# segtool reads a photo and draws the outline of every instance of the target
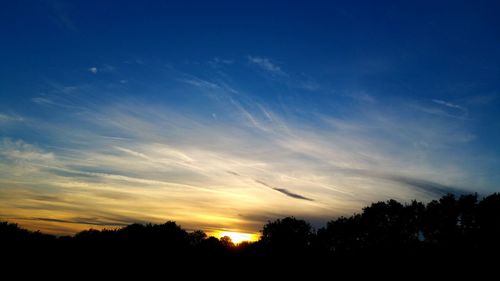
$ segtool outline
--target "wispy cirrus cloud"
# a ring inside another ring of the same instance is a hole
[[[226,59],[218,57],[213,57],[208,63],[211,67],[215,68],[219,68],[223,66],[227,66],[231,65],[235,63],[235,61],[231,59]]]
[[[457,143],[452,134],[458,134],[443,121],[422,127],[421,123],[409,120],[401,113],[363,106],[347,119],[331,119],[327,116],[318,116],[315,122],[324,124],[320,127],[306,123],[294,123],[263,105],[254,109],[242,101],[207,100],[206,105],[226,109],[217,113],[223,119],[232,116],[232,122],[223,122],[197,114],[182,112],[161,105],[130,103],[122,99],[111,104],[93,107],[77,114],[81,126],[60,123],[57,129],[39,124],[31,130],[42,130],[56,139],[63,136],[70,143],[87,145],[83,146],[44,148],[19,140],[4,140],[0,149],[2,174],[0,185],[4,188],[15,183],[19,192],[0,192],[0,198],[9,198],[9,203],[3,206],[1,212],[31,219],[24,210],[32,205],[42,209],[45,218],[70,222],[65,226],[88,222],[72,219],[81,216],[88,203],[92,202],[92,216],[99,218],[107,213],[116,214],[126,213],[132,218],[158,222],[168,219],[174,219],[189,228],[198,226],[210,229],[222,226],[252,231],[256,222],[245,221],[239,214],[263,212],[312,217],[328,217],[352,212],[366,203],[390,197],[403,199],[428,198],[440,193],[444,186],[460,186],[465,175],[463,168],[439,157],[439,151]],[[38,200],[40,195],[50,196],[53,192],[65,200]],[[302,207],[290,212],[289,200],[296,200]],[[245,176],[230,177],[226,171]],[[35,185],[41,188],[36,194],[31,192]],[[37,225],[50,222],[42,219]]]
[[[376,102],[376,98],[374,96],[367,93],[363,91],[358,91],[356,92],[350,92],[345,94],[345,96],[346,96],[360,102],[369,103],[371,103]]]
[[[213,89],[220,89],[221,87],[215,83],[209,81],[193,76],[185,78],[179,79],[178,80],[178,81],[194,86],[199,88],[215,90]]]
[[[14,141],[7,138],[2,140],[0,144],[0,155],[1,155],[10,160],[32,162],[37,162],[44,163],[50,161],[54,159],[53,153],[47,153],[30,144],[24,142],[20,140]]]
[[[288,74],[283,71],[280,66],[279,66],[272,62],[269,58],[257,56],[248,56],[248,62],[259,67],[261,69],[265,71],[274,75],[284,76],[288,76]]]
[[[436,99],[433,99],[432,101],[437,104],[439,104],[447,107],[452,108],[463,110],[467,111],[465,109],[465,108],[456,104],[454,104],[450,102],[445,101]]]
[[[422,112],[440,117],[450,118],[462,120],[469,120],[469,114],[467,108],[461,106],[456,104],[441,100],[433,99],[429,102],[413,102],[411,105],[413,108]]]
[[[69,93],[64,86],[55,84],[53,90],[32,100],[49,120],[33,118],[23,129],[33,135],[44,135],[49,142],[40,142],[21,135],[3,138],[0,148],[0,214],[55,232],[67,233],[94,226],[117,225],[141,221],[160,222],[166,220],[176,220],[188,229],[200,227],[206,230],[225,228],[253,232],[269,219],[284,215],[313,218],[320,223],[334,216],[351,214],[370,202],[392,198],[403,200],[434,198],[448,191],[457,192],[483,180],[468,163],[473,163],[465,147],[474,141],[464,119],[441,118],[414,107],[415,101],[392,102],[389,106],[379,98],[367,101],[368,91],[357,97],[361,102],[330,108],[329,112],[299,111],[287,103],[275,104],[267,103],[242,90],[229,79],[208,75],[201,77],[175,71],[176,90],[172,94],[165,91],[165,102],[156,102],[121,93],[104,97],[98,93],[109,90],[98,86],[75,86]],[[191,93],[189,102],[204,105],[194,108],[171,105],[169,101]],[[55,105],[42,99],[54,101]]]
[[[457,104],[452,103],[447,101],[437,99],[433,99],[432,102],[446,107],[452,109],[458,110],[461,114],[463,118],[467,118],[468,114],[468,109],[464,107]]]
[[[19,122],[24,121],[24,118],[20,116],[16,115],[12,115],[8,114],[0,113],[0,125],[3,121],[4,123],[11,122]]]

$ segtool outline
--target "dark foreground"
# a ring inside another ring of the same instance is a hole
[[[383,276],[389,278],[425,278],[461,276],[477,279],[482,275],[493,272],[500,266],[500,194],[494,194],[481,199],[476,195],[464,195],[458,198],[448,195],[425,205],[419,202],[403,205],[393,200],[375,203],[363,209],[363,213],[330,221],[323,229],[313,230],[306,221],[288,217],[271,222],[263,226],[261,239],[257,242],[234,245],[227,237],[220,239],[206,236],[202,231],[188,232],[173,222],[157,225],[133,224],[117,230],[87,230],[72,236],[59,237],[25,230],[12,223],[0,222],[0,244],[4,269],[23,268],[28,272],[51,276],[68,271],[73,274],[119,276],[133,275],[147,279],[148,274],[162,274],[163,279],[180,279],[192,277],[219,277],[223,279],[236,279],[267,276],[280,277],[301,277],[334,279],[341,276]]]

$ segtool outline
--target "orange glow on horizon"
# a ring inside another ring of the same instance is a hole
[[[231,232],[233,231],[219,231],[215,236],[220,239],[221,238],[225,236],[227,236],[231,239],[234,244],[238,244],[242,242],[248,241],[249,242],[254,242],[258,240],[259,238],[259,234],[253,233]]]

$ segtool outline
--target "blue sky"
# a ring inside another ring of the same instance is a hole
[[[500,5],[494,1],[406,1],[402,3],[375,1],[215,1],[13,1],[0,4],[0,191],[0,218],[54,233],[69,233],[90,227],[118,226],[134,222],[176,220],[188,229],[201,228],[209,232],[224,231],[256,232],[266,220],[290,214],[309,219],[319,226],[328,219],[351,214],[370,202],[392,198],[405,201],[434,199],[447,192],[476,192],[483,194],[499,191],[500,127],[498,108],[500,101]]]

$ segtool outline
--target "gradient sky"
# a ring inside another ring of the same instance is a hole
[[[500,191],[500,1],[271,1],[30,1],[1,1],[0,12],[0,219],[17,222],[26,227],[63,235],[89,228],[115,227],[135,222],[162,222],[173,219],[189,230],[257,232],[267,220],[289,215],[310,220],[316,226],[341,215],[349,215],[374,201],[392,198],[404,201],[434,199],[448,192],[486,194]]]

